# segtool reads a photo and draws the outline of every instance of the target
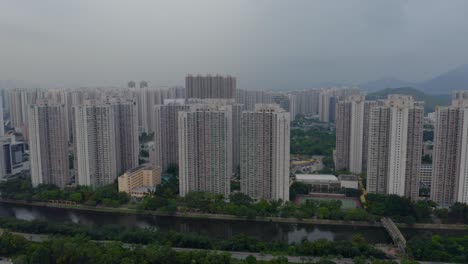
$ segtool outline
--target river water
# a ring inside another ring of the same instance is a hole
[[[340,226],[330,225],[296,224],[265,222],[246,221],[199,219],[175,217],[140,215],[74,210],[62,208],[52,208],[26,205],[0,204],[0,217],[13,217],[25,220],[42,220],[61,223],[66,222],[71,222],[79,224],[88,225],[98,228],[101,226],[110,224],[130,227],[134,226],[143,228],[148,227],[152,227],[161,230],[172,230],[180,232],[189,232],[201,234],[216,238],[226,239],[241,234],[257,238],[266,241],[300,242],[304,238],[311,240],[315,240],[323,238],[330,240],[348,240],[355,234],[362,234],[369,243],[391,243],[390,237],[383,228],[375,227],[360,227],[349,225]],[[423,231],[413,231],[409,232],[413,235]]]

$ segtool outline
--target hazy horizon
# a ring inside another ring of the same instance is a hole
[[[297,1],[264,0],[254,1],[245,0],[229,1],[210,0],[190,1],[185,0],[159,1],[61,1],[57,0],[27,1],[4,0],[0,4],[0,80],[21,80],[44,86],[58,87],[97,86],[121,86],[130,80],[147,80],[152,86],[183,85],[186,74],[230,74],[237,77],[239,89],[301,89],[325,84],[358,84],[388,76],[411,82],[419,82],[464,64],[468,63],[468,1],[405,0]]]

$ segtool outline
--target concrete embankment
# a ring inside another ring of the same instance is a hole
[[[61,208],[75,210],[105,212],[110,213],[133,214],[176,217],[185,218],[212,219],[217,220],[248,221],[267,222],[298,224],[303,224],[351,226],[374,227],[382,227],[381,222],[348,221],[340,220],[310,219],[286,218],[276,217],[259,217],[252,218],[229,215],[221,214],[213,214],[190,212],[177,212],[171,215],[163,212],[138,210],[131,208],[124,208],[98,207],[82,205],[77,205],[56,203],[38,202],[34,201],[12,200],[0,199],[0,203],[33,206],[56,208]],[[434,224],[418,223],[410,225],[402,223],[396,223],[396,226],[400,228],[430,229],[453,230],[468,230],[468,225],[446,224]]]

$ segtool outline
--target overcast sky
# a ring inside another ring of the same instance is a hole
[[[407,81],[420,81],[468,62],[468,1],[464,0],[339,0],[283,0],[185,0],[149,1],[131,0],[85,0],[75,1],[53,0],[0,0],[0,80],[17,79],[53,86],[68,86],[121,85],[130,80],[147,80],[153,85],[183,85],[186,73],[228,73],[238,77],[238,87],[249,89],[287,89],[313,87],[323,83],[359,83],[387,76],[394,76]]]

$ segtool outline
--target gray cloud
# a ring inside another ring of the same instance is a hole
[[[142,1],[105,0],[63,1],[57,0],[35,1],[4,0],[0,4],[0,79],[19,79],[57,86],[96,85],[119,85],[130,79],[145,79],[156,85],[182,84],[185,73],[230,73],[237,76],[240,88],[303,88],[325,83],[358,83],[384,76],[393,76],[411,81],[419,81],[462,64],[468,63],[468,1],[460,0],[443,1],[431,0],[352,0],[348,1],[328,0],[319,1],[249,0],[200,0]]]

